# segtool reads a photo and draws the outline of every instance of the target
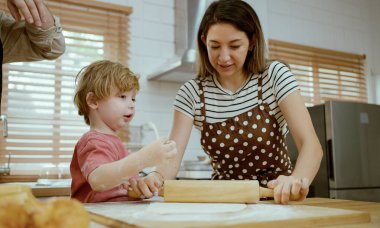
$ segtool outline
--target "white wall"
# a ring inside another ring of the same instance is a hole
[[[247,0],[256,10],[261,20],[265,35],[269,38],[335,50],[367,55],[369,90],[370,103],[380,103],[380,0]],[[161,136],[168,136],[171,127],[172,107],[175,95],[181,84],[172,83],[147,81],[147,75],[153,72],[168,59],[174,56],[175,51],[174,38],[174,0],[102,0],[104,1],[133,7],[130,24],[131,45],[129,50],[131,51],[129,64],[132,70],[140,74],[141,91],[137,98],[137,114],[133,124],[140,124],[146,121],[153,121],[157,126]],[[185,155],[185,159],[196,159],[196,155],[203,155],[199,141],[199,133],[194,130]]]

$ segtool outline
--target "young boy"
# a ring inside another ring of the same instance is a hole
[[[95,62],[80,71],[76,78],[77,86],[74,101],[78,109],[79,115],[83,115],[86,123],[90,126],[90,130],[82,136],[76,145],[70,167],[72,179],[71,190],[71,197],[84,203],[95,202],[132,200],[127,193],[128,179],[138,177],[138,172],[147,167],[152,167],[165,162],[177,154],[175,142],[160,139],[146,146],[139,151],[129,155],[122,142],[115,133],[133,119],[135,112],[135,99],[139,86],[138,77],[122,64],[104,60]]]

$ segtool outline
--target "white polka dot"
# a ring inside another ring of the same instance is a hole
[[[247,114],[250,118],[252,116],[252,112],[248,112]]]
[[[273,153],[269,153],[268,156],[268,157],[272,157],[273,155]]]
[[[235,128],[234,126],[231,126],[230,129],[231,130],[233,131]]]
[[[231,176],[228,174],[225,175],[229,178]]]
[[[262,88],[260,85],[258,88],[258,90],[259,92]]]
[[[221,126],[222,124],[222,126],[226,126],[226,122],[222,122]]]
[[[265,143],[269,146],[270,145],[270,141],[269,140]]]
[[[274,136],[274,133],[272,132],[270,132],[270,136]]]
[[[251,162],[248,164],[251,168],[253,165],[253,163]]]
[[[285,161],[282,159],[279,161],[282,163]]]
[[[224,148],[222,147],[224,147],[224,143],[220,143],[220,147]]]
[[[270,122],[268,118],[264,121],[268,124]]]
[[[225,154],[225,158],[229,158],[231,156],[229,154]]]
[[[202,143],[205,143],[205,139],[202,139]]]
[[[275,129],[277,125],[274,123],[273,126]]]
[[[216,150],[216,154],[220,154],[220,151],[218,150]]]
[[[275,160],[278,160],[279,157],[277,156],[276,155]]]
[[[229,150],[232,151],[234,150],[234,147],[229,147]]]
[[[273,168],[274,168],[274,167],[273,163],[270,167]]]
[[[234,161],[237,162],[238,161],[238,157],[234,157]]]
[[[256,123],[255,125],[254,123],[252,126],[253,129],[256,129],[257,127]]]
[[[222,179],[222,176],[217,177],[220,179]]]
[[[209,129],[213,129],[213,126],[211,125],[209,125]]]
[[[233,168],[233,165],[229,165],[228,167],[229,169]]]
[[[262,132],[265,133],[266,132],[266,128],[262,128]]]
[[[229,133],[228,135],[227,133],[225,136],[226,139],[229,139],[230,137]]]
[[[256,117],[257,120],[260,120],[261,118],[260,114],[259,116],[258,114]]]
[[[263,180],[260,182],[264,185],[268,184],[267,183],[267,180]]]
[[[241,128],[239,131],[239,134],[243,134],[244,132]]]
[[[262,104],[262,100],[260,100],[259,99],[258,104]]]
[[[205,134],[208,138],[209,134],[208,131],[207,133],[206,131]]]
[[[253,175],[252,178],[255,180],[257,180],[257,176]]]
[[[243,173],[247,173],[247,169],[243,169],[242,171]]]
[[[237,169],[239,167],[239,163],[236,163],[235,166]]]
[[[245,126],[249,125],[248,124],[248,121],[244,121],[243,124]]]
[[[214,142],[216,142],[216,138],[212,138],[212,142],[216,143]]]
[[[237,151],[240,153],[238,154],[243,154],[245,152],[242,150]]]
[[[210,150],[213,148],[209,145],[208,148]]]
[[[217,130],[217,134],[219,135],[223,132],[221,130]]]
[[[273,115],[273,112],[271,111],[269,111],[269,115]]]
[[[257,154],[255,157],[256,160],[259,160],[259,156]]]
[[[237,143],[239,141],[236,137],[234,140],[234,143]]]
[[[257,148],[257,146],[253,146],[252,149],[252,150],[256,150]]]
[[[260,143],[262,141],[262,137],[258,137],[257,141],[258,140]]]
[[[248,142],[244,142],[243,145],[243,146],[247,146],[248,144]]]
[[[252,132],[251,134],[250,132],[248,135],[248,138],[252,138],[253,136]]]
[[[229,173],[232,174],[233,174],[233,170],[229,170]]]
[[[239,121],[239,117],[235,117],[234,119],[235,121]]]
[[[243,179],[243,176],[242,175],[238,175],[239,180],[240,179]]]
[[[259,150],[262,152],[260,153],[265,153],[267,151],[264,149]]]
[[[204,103],[202,101],[200,105],[202,108],[204,105]]]
[[[222,163],[223,164],[225,164],[225,160],[223,158]]]
[[[260,105],[259,109],[260,107],[260,110],[264,110],[264,106]]]

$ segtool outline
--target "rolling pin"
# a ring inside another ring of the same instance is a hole
[[[271,189],[260,187],[258,180],[180,180],[165,180],[163,187],[159,192],[159,196],[163,197],[165,202],[210,203],[256,203],[261,199],[259,198],[273,197],[273,190]],[[136,198],[140,198],[135,192],[129,191],[128,193],[130,197]]]

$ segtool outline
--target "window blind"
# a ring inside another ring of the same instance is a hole
[[[127,64],[128,56],[128,16],[133,10],[129,7],[125,7],[94,1],[58,0],[50,0],[45,2],[53,14],[60,17],[66,44],[66,52],[58,59],[54,61],[45,61],[4,64],[3,69],[3,96],[1,106],[2,114],[6,114],[8,121],[8,138],[0,137],[0,165],[5,166],[11,153],[10,166],[12,175],[37,174],[42,167],[49,166],[68,167],[70,162],[75,144],[79,138],[89,128],[85,124],[83,118],[78,116],[77,111],[73,103],[73,97],[75,86],[75,77],[81,68],[99,59],[107,59]],[[0,0],[1,9],[6,9],[6,0]]]
[[[305,100],[306,105],[310,106],[323,103],[328,100],[347,100],[361,102],[367,102],[367,91],[365,75],[364,73],[365,55],[361,55],[335,51],[296,44],[274,40],[269,40],[269,51],[271,59],[276,59],[281,60],[288,64],[300,85],[301,93]]]

